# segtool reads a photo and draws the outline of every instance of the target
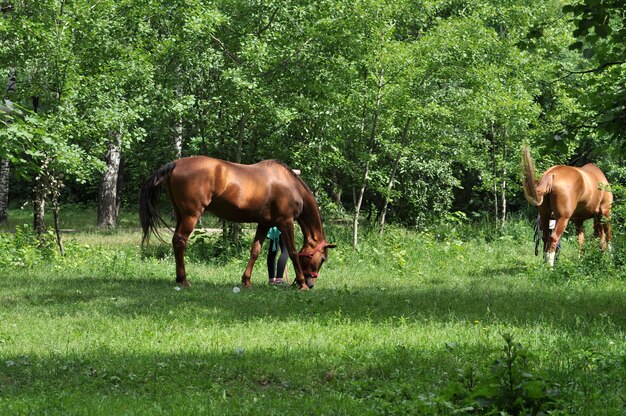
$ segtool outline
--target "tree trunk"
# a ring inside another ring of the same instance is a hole
[[[238,124],[238,141],[235,156],[235,163],[241,163],[242,157],[243,146],[245,138],[245,134],[248,116],[245,114],[240,117]]]
[[[33,229],[39,236],[45,232],[45,199],[47,191],[46,188],[45,174],[47,167],[47,161],[45,161],[40,173],[35,178],[35,182],[33,188]],[[33,96],[32,99],[33,109],[34,113],[38,113],[39,101],[39,96]]]
[[[124,178],[125,168],[125,163],[124,158],[120,157],[120,161],[117,180],[116,183],[116,207],[115,218],[119,219],[120,212],[122,200],[122,190]]]
[[[369,177],[369,161],[366,163],[363,180],[361,185],[355,208],[355,212],[353,220],[353,248],[357,248],[358,244],[358,238],[359,216],[361,207],[364,193],[366,188],[366,184]]]
[[[0,159],[0,224],[7,224],[8,222],[9,183],[10,164],[8,159]],[[11,69],[8,76],[7,91],[7,95],[9,95],[15,91],[16,87],[15,69]],[[12,111],[13,107],[13,103],[7,99],[5,101],[6,107],[6,111]]]
[[[183,121],[181,116],[178,116],[174,128],[174,144],[176,160],[182,157],[183,141]],[[176,87],[176,96],[179,100],[182,96],[182,88],[180,85]]]
[[[98,215],[97,224],[99,227],[112,228],[116,226],[118,222],[117,212],[117,199],[118,201],[117,186],[121,155],[121,144],[123,132],[123,126],[120,126],[120,131],[112,133],[111,141],[110,139],[106,156],[107,168],[101,180],[98,204]]]
[[[33,214],[34,212],[33,220],[33,229],[39,236],[45,232],[45,225],[44,221],[45,217],[45,198],[39,193],[37,193],[33,201]]]
[[[369,140],[367,158],[364,171],[363,179],[361,183],[359,194],[357,198],[356,203],[353,224],[353,248],[357,248],[358,244],[358,236],[359,216],[364,194],[366,189],[368,178],[369,180],[370,157],[373,150],[373,146],[377,128],[377,123],[379,115],[379,110],[384,80],[384,67],[380,73],[378,82],[375,107],[374,110],[374,115]]]
[[[499,214],[498,191],[498,183],[497,160],[497,156],[496,152],[497,148],[496,143],[495,127],[492,121],[490,135],[491,143],[492,167],[493,183],[493,187],[492,191],[494,207],[494,215],[496,227],[498,225],[499,219]]]
[[[507,170],[506,163],[508,155],[507,154],[507,140],[508,132],[506,127],[504,127],[503,134],[503,163],[502,170],[501,193],[501,224],[503,227],[506,225],[507,203],[506,192],[507,180],[506,182],[507,174]]]
[[[387,192],[384,199],[384,204],[380,214],[379,225],[380,229],[379,231],[380,235],[383,235],[384,231],[386,213],[389,205],[391,191],[392,191],[397,169],[408,134],[410,124],[410,120],[408,118],[403,130],[401,142],[401,146],[395,158],[390,176],[387,187]]]
[[[60,180],[57,180],[52,191],[52,204],[53,210],[54,228],[56,236],[57,242],[61,255],[64,256],[65,254],[64,246],[63,245],[60,231],[59,214],[59,203],[60,189],[61,185]]]
[[[342,190],[337,177],[337,173],[335,170],[332,174],[333,178],[332,185],[332,189],[330,193],[330,195],[333,201],[339,206],[341,206],[342,196]]]
[[[9,161],[5,159],[0,159],[0,224],[7,224],[8,222],[9,181],[10,168]]]
[[[175,126],[175,135],[174,139],[175,155],[176,159],[178,159],[182,157],[183,142],[183,128],[182,119],[179,118],[176,123]]]
[[[241,163],[242,158],[242,154],[248,116],[247,114],[243,114],[240,118],[238,124],[238,142],[235,157],[235,163]],[[230,237],[233,244],[237,243],[239,239],[241,229],[241,225],[238,223],[231,223]]]
[[[45,204],[46,186],[45,181],[43,177],[44,175],[40,173],[35,179],[35,183],[33,189],[33,229],[37,235],[42,235],[45,231]]]

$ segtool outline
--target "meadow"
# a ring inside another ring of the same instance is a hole
[[[512,220],[504,231],[482,224],[443,227],[420,233],[392,227],[382,237],[373,231],[364,235],[359,251],[351,249],[349,229],[327,225],[328,239],[340,243],[321,272],[316,288],[307,292],[267,285],[264,259],[259,259],[252,277],[253,288],[234,293],[246,264],[249,238],[244,237],[241,246],[229,247],[215,234],[198,233],[188,254],[189,290],[174,285],[174,263],[170,246],[153,240],[149,248],[141,251],[135,217],[129,212],[120,230],[105,232],[86,227],[94,220],[89,211],[76,209],[75,222],[62,227],[81,231],[64,233],[66,256],[59,256],[51,234],[41,245],[28,231],[18,227],[16,233],[0,233],[0,414],[128,415],[189,414],[329,415],[430,414],[623,414],[626,410],[626,276],[623,245],[617,240],[611,253],[603,256],[589,237],[584,254],[579,258],[574,233],[569,232],[556,267],[550,271],[533,252],[532,225],[522,219]],[[12,228],[22,220],[17,209],[11,212]]]

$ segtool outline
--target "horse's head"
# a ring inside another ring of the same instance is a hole
[[[313,288],[319,275],[319,271],[322,265],[327,259],[329,248],[335,248],[336,244],[327,243],[324,239],[320,243],[313,247],[305,245],[298,254],[300,263],[305,279],[305,283],[309,288]]]

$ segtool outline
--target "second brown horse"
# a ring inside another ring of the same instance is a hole
[[[162,184],[165,185],[176,214],[176,225],[172,241],[176,264],[176,281],[185,286],[190,286],[185,270],[184,255],[188,239],[202,213],[206,210],[221,218],[235,222],[258,223],[247,266],[242,277],[243,286],[249,287],[253,266],[260,253],[262,244],[270,227],[278,226],[295,269],[295,281],[301,289],[311,288],[315,285],[320,267],[328,257],[328,249],[337,246],[326,241],[319,208],[309,188],[292,170],[280,162],[273,160],[264,161],[251,165],[244,165],[202,156],[177,159],[161,167],[144,184],[140,193],[140,216],[143,232],[142,242],[146,242],[152,232],[157,232],[157,226],[164,223],[159,214],[157,207]],[[294,225],[297,221],[305,240],[300,252],[296,252],[294,233]]]
[[[524,146],[522,150],[522,169],[524,176],[523,188],[528,203],[538,207],[541,225],[543,232],[544,252],[550,267],[554,266],[556,247],[570,219],[574,221],[577,231],[580,250],[584,241],[583,224],[586,219],[594,218],[594,235],[600,238],[602,249],[605,250],[611,239],[610,214],[613,196],[609,189],[609,184],[604,174],[596,165],[589,163],[580,168],[571,166],[560,165],[554,166],[545,171],[539,180],[535,182],[535,167],[528,147]],[[552,215],[556,221],[555,229],[550,233],[549,223]]]

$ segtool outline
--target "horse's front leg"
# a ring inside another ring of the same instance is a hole
[[[308,290],[309,288],[306,283],[295,244],[294,227],[293,221],[288,221],[288,222],[279,226],[281,234],[284,238],[284,243],[294,267],[295,275],[295,281],[298,285],[301,290]]]
[[[257,227],[253,243],[252,244],[250,252],[250,257],[246,268],[242,276],[242,283],[244,287],[249,288],[251,287],[251,276],[254,265],[257,259],[260,254],[262,245],[266,237],[269,227],[258,224]]]

